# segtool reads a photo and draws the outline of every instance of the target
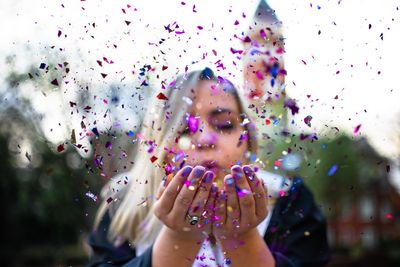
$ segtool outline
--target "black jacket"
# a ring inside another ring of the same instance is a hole
[[[320,210],[315,203],[311,193],[300,178],[295,178],[287,196],[281,197],[276,201],[270,221],[264,239],[270,250],[275,260],[277,267],[323,266],[330,260],[330,253],[327,241],[326,228],[326,222]],[[151,246],[142,254],[136,257],[135,248],[130,246],[127,241],[119,247],[115,247],[108,241],[106,237],[110,221],[108,213],[105,214],[97,230],[93,231],[88,238],[88,242],[92,249],[93,253],[90,258],[89,267],[99,266],[100,267],[122,266],[127,267],[151,267],[152,251],[153,246]]]

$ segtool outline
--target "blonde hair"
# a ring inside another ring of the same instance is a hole
[[[254,124],[249,116],[250,112],[244,102],[244,97],[239,93],[231,82],[219,76],[215,76],[211,69],[207,68],[201,71],[195,71],[178,77],[163,94],[168,98],[163,100],[157,98],[158,92],[152,97],[153,102],[149,104],[143,123],[140,135],[141,139],[139,148],[134,158],[134,164],[131,170],[112,178],[104,187],[102,191],[103,201],[96,215],[95,228],[108,210],[112,219],[107,237],[117,245],[128,239],[135,246],[139,244],[143,246],[152,244],[156,238],[163,225],[154,214],[154,199],[164,174],[163,164],[167,155],[169,146],[184,128],[185,124],[184,118],[190,107],[190,95],[200,81],[207,80],[215,81],[223,86],[224,90],[233,94],[237,100],[242,117],[247,118],[250,122],[244,125],[249,137],[249,149],[253,154],[257,154],[257,141]],[[156,144],[153,152],[148,154],[148,146]],[[149,159],[154,156],[158,159],[153,161]]]

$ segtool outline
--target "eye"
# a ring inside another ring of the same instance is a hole
[[[215,127],[219,130],[226,132],[232,131],[235,127],[230,121],[227,121],[227,122],[215,125],[217,126]]]

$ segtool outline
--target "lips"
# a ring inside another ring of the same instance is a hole
[[[206,160],[201,162],[198,164],[204,167],[208,170],[213,171],[215,173],[217,172],[220,167],[219,167],[218,163],[214,160]]]

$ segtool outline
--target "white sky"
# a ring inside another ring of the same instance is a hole
[[[158,67],[166,64],[169,68],[160,75],[169,80],[172,75],[183,72],[186,66],[191,70],[206,66],[215,67],[214,63],[220,59],[227,68],[222,74],[229,76],[238,86],[242,84],[241,60],[230,52],[230,48],[241,49],[240,43],[233,37],[246,31],[258,1],[165,0],[161,1],[73,0],[66,1],[56,0],[1,0],[0,5],[0,55],[4,56],[13,53],[24,56],[18,58],[18,66],[22,70],[32,62],[45,62],[41,55],[23,54],[23,48],[26,43],[39,50],[50,45],[65,48],[64,54],[72,65],[71,69],[92,83],[92,90],[98,90],[100,95],[104,95],[102,88],[125,77],[125,83],[136,80],[131,71],[147,64]],[[335,126],[350,133],[361,123],[361,136],[367,136],[373,146],[383,155],[393,157],[400,153],[400,147],[394,145],[393,139],[400,134],[400,107],[398,103],[400,95],[397,64],[400,60],[400,9],[400,1],[347,0],[339,1],[272,0],[268,1],[284,24],[286,43],[285,63],[288,72],[287,85],[289,95],[299,101],[300,114],[295,116],[296,125],[293,130],[310,130],[301,120],[309,114],[313,117],[311,130],[316,131],[323,135],[327,130],[324,125]],[[65,110],[63,106],[75,96],[73,83],[63,87],[66,93],[61,95],[56,92],[45,97],[31,88],[23,88],[38,110],[51,115],[42,120],[48,138],[56,143],[68,138],[70,133],[66,132]],[[184,34],[178,35],[166,31],[163,26],[177,22]],[[116,63],[110,65],[103,62],[104,67],[100,68],[95,61],[106,57]],[[158,43],[163,38],[170,38],[158,47],[148,43]],[[107,79],[103,79],[99,73],[108,73]],[[166,54],[160,57],[160,49]],[[62,33],[61,37],[57,36],[59,29]],[[0,84],[4,77],[0,73]],[[217,53],[216,57],[212,52],[213,48]],[[0,71],[7,71],[0,65]],[[240,25],[234,26],[235,19]],[[208,53],[203,61],[203,53]],[[112,44],[119,45],[116,50]],[[379,36],[383,32],[383,41]],[[204,27],[200,31],[197,26]],[[125,21],[131,22],[128,26]]]

